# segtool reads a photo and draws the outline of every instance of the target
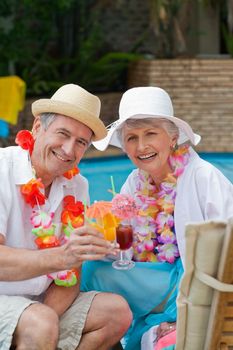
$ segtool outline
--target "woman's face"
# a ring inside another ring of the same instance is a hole
[[[151,175],[155,183],[160,183],[166,176],[171,170],[168,163],[168,159],[170,155],[172,149],[176,142],[176,137],[172,138],[163,127],[158,126],[154,126],[148,125],[148,127],[130,128],[125,125],[123,129],[122,136],[123,140],[124,148],[128,156],[135,165],[137,167],[145,171]]]

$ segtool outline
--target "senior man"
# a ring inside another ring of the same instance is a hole
[[[91,292],[81,294],[79,285],[82,261],[100,259],[110,253],[116,254],[117,250],[93,228],[82,225],[82,205],[89,202],[88,187],[87,180],[77,173],[76,167],[82,158],[91,141],[103,138],[106,134],[106,129],[99,118],[100,108],[100,99],[79,86],[72,84],[67,84],[58,89],[50,99],[39,99],[32,104],[32,112],[35,117],[31,134],[26,132],[17,143],[21,146],[9,147],[0,149],[1,166],[0,171],[0,339],[0,350],[6,350],[12,348],[28,350],[73,349],[108,349],[119,341],[130,325],[132,317],[127,303],[123,298],[116,294]],[[68,240],[64,227],[65,223],[70,236]],[[80,215],[76,216],[79,209]]]

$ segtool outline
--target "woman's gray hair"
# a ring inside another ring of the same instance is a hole
[[[167,119],[163,118],[153,118],[135,119],[131,118],[133,119],[128,119],[124,122],[120,128],[116,130],[117,136],[120,142],[123,149],[124,149],[123,138],[123,132],[125,127],[130,128],[141,128],[150,126],[153,127],[159,127],[164,129],[170,137],[177,137],[178,140],[179,134],[179,130],[177,126],[171,121]]]
[[[45,129],[43,130],[47,130],[48,128],[52,123],[55,119],[56,118],[56,114],[54,113],[42,113],[40,116],[41,123],[43,128]]]

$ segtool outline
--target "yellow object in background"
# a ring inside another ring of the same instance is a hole
[[[26,84],[22,79],[17,76],[10,76],[8,77],[0,77],[0,119],[5,121],[14,125],[17,124],[18,118],[18,113],[24,108],[25,100]]]

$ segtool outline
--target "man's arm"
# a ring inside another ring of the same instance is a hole
[[[80,281],[78,278],[78,281],[76,285],[71,287],[66,287],[58,286],[54,283],[51,284],[47,290],[45,295],[44,304],[45,304],[50,307],[56,312],[59,317],[69,308],[77,297],[80,291]],[[78,272],[79,277],[80,276],[81,268],[80,268]]]
[[[0,281],[14,281],[27,279],[48,273],[48,269],[54,269],[52,264],[56,265],[56,271],[61,269],[57,267],[60,263],[58,259],[63,260],[58,256],[61,254],[54,254],[54,263],[52,263],[51,253],[55,253],[55,250],[48,249],[43,251],[10,248],[4,245],[5,241],[4,235],[0,234]],[[80,285],[80,279],[74,287],[62,287],[58,286],[53,283],[50,285],[45,294],[44,304],[52,308],[56,312],[59,317],[67,310],[77,297],[80,291],[79,287]],[[81,268],[79,268],[78,274],[80,277]]]
[[[98,260],[103,258],[109,254],[116,254],[117,250],[113,248],[112,244],[104,239],[103,236],[94,229],[90,227],[83,226],[75,230],[70,241],[60,247],[38,250],[34,250],[18,248],[12,248],[4,245],[5,242],[4,237],[0,232],[0,281],[19,281],[63,270],[68,270],[74,268],[80,268],[83,261],[90,260]]]
[[[4,245],[5,241],[4,236],[0,234],[0,280],[3,281],[18,281],[28,279],[42,275],[62,269],[63,263],[63,259],[59,253],[59,248],[48,249],[42,250],[33,250],[18,248],[12,248]]]

